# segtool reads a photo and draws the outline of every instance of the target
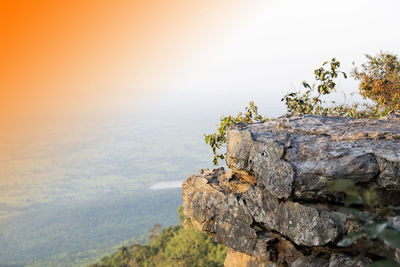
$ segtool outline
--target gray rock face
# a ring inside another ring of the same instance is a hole
[[[228,131],[227,160],[227,165],[234,170],[244,170],[254,175],[258,184],[264,185],[267,190],[279,198],[295,198],[309,200],[317,198],[325,199],[329,197],[325,187],[327,181],[337,179],[350,179],[356,182],[369,183],[375,184],[379,190],[400,192],[400,119],[394,116],[379,120],[358,120],[350,118],[334,118],[311,115],[306,115],[299,117],[282,118],[261,124],[243,125],[237,125]]]
[[[347,216],[338,210],[343,200],[340,194],[329,193],[326,189],[326,182],[336,179],[350,179],[362,186],[375,186],[389,204],[398,204],[400,200],[400,118],[394,115],[378,120],[357,120],[349,118],[330,118],[309,115],[297,117],[285,117],[269,121],[263,124],[237,125],[228,131],[227,164],[232,170],[225,172],[223,168],[212,170],[202,169],[198,175],[191,175],[183,185],[183,211],[197,228],[210,234],[219,242],[233,249],[226,261],[234,266],[242,264],[249,266],[265,266],[272,262],[280,266],[352,266],[356,260],[352,255],[360,254],[361,248],[339,248],[335,245],[342,236],[354,227]],[[370,260],[366,258],[355,266],[365,266]],[[397,225],[398,217],[393,217],[393,225]],[[240,260],[241,255],[250,255]]]
[[[352,257],[341,254],[332,254],[330,258],[328,259],[320,258],[311,256],[305,257],[301,257],[291,264],[291,267],[319,267],[323,266],[330,267],[337,267],[348,266],[361,267],[365,267],[372,262],[368,259],[364,259],[360,260],[355,257]]]
[[[345,217],[335,212],[329,211],[323,208],[289,201],[282,202],[278,198],[267,191],[261,189],[255,185],[251,185],[247,191],[243,193],[237,191],[232,192],[223,186],[223,181],[231,179],[219,168],[205,175],[188,177],[183,186],[183,205],[185,214],[203,225],[202,230],[215,234],[217,240],[235,249],[241,248],[243,252],[250,252],[254,247],[258,238],[257,232],[273,230],[287,237],[297,245],[316,246],[322,246],[336,239],[345,227]]]
[[[261,223],[266,230],[273,230],[278,232],[292,240],[296,245],[317,246],[324,245],[336,239],[345,227],[345,217],[335,212],[328,211],[324,207],[320,207],[288,201],[282,202],[266,190],[262,191],[259,187],[253,186],[244,194],[244,199],[251,215],[256,223]]]

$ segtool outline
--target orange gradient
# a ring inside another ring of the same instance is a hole
[[[118,115],[128,115],[150,104],[154,106],[170,93],[190,71],[188,67],[207,61],[205,55],[222,45],[229,35],[235,34],[242,19],[246,17],[249,6],[244,2],[202,0],[198,1],[176,0],[166,1],[112,0],[0,0],[0,187],[11,189],[1,196],[0,202],[20,203],[22,199],[30,199],[48,188],[49,183],[64,176],[61,170],[55,170],[51,160],[67,144],[73,147],[75,143],[90,139],[97,132],[107,131],[107,122],[113,122]],[[31,169],[44,169],[47,174],[39,177],[32,174]],[[21,188],[27,191],[17,191]]]
[[[235,31],[235,22],[245,14],[249,6],[243,3],[227,1],[137,1],[72,0],[66,1],[44,1],[2,0],[0,6],[0,102],[1,119],[13,120],[20,117],[53,114],[63,114],[119,110],[140,103],[144,97],[156,94],[162,89],[171,90],[173,85],[169,81],[179,79],[180,69],[194,55],[205,52],[214,45],[216,40],[224,39],[224,32],[231,33]]]

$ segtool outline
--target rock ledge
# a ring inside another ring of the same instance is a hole
[[[350,179],[362,186],[375,186],[387,204],[398,205],[400,200],[400,118],[394,115],[378,120],[360,120],[336,117],[332,118],[310,115],[295,117],[284,117],[261,124],[243,125],[236,125],[228,131],[227,164],[232,170],[226,171],[222,168],[211,170],[203,169],[196,175],[190,176],[183,185],[183,208],[186,215],[199,230],[207,232],[215,238],[216,242],[222,243],[230,248],[225,264],[229,266],[267,266],[270,262],[282,266],[351,266],[363,247],[339,248],[336,244],[346,232],[353,230],[354,226],[346,215],[338,211],[343,202],[343,195],[329,193],[326,189],[326,182],[336,179]],[[365,258],[354,266],[363,266],[370,262],[370,258]],[[379,257],[382,252],[378,250],[368,252],[371,257]]]

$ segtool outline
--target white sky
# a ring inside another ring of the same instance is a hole
[[[341,62],[344,71],[350,72],[353,60],[360,65],[364,60],[364,53],[375,54],[382,50],[400,54],[400,34],[398,34],[400,5],[400,0],[382,0],[378,1],[360,0],[352,0],[322,1],[310,0],[296,1],[259,1],[259,8],[249,15],[237,29],[223,40],[213,44],[213,40],[204,40],[204,47],[214,47],[203,51],[193,51],[191,61],[187,61],[181,69],[177,69],[177,78],[170,81],[164,89],[178,91],[171,96],[180,103],[186,102],[188,106],[196,106],[196,100],[201,106],[220,107],[221,112],[231,112],[233,106],[240,110],[252,99],[266,112],[274,116],[280,115],[285,109],[279,101],[286,92],[297,90],[303,80],[313,81],[313,71],[325,61],[335,57]],[[348,80],[339,84],[339,88],[349,93],[357,89],[357,82]],[[220,29],[223,36],[225,29]],[[162,96],[161,102],[167,101]]]

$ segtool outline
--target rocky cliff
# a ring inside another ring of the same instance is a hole
[[[394,114],[379,120],[363,120],[306,115],[297,117],[284,117],[261,124],[237,125],[227,132],[227,164],[230,170],[226,171],[222,168],[211,170],[204,169],[189,177],[183,185],[183,211],[197,228],[210,234],[219,242],[230,248],[225,262],[226,266],[266,266],[271,263],[281,266],[351,266],[361,251],[366,251],[362,244],[348,248],[337,247],[337,242],[348,232],[354,230],[354,225],[347,215],[338,210],[343,204],[343,194],[329,192],[326,187],[327,182],[337,179],[350,179],[364,187],[375,187],[385,204],[399,205],[400,199],[400,118]],[[363,266],[374,258],[382,256],[379,247],[384,244],[377,244],[376,249],[369,249],[366,255],[356,266]],[[392,221],[396,228],[398,224],[400,217],[394,217]]]

